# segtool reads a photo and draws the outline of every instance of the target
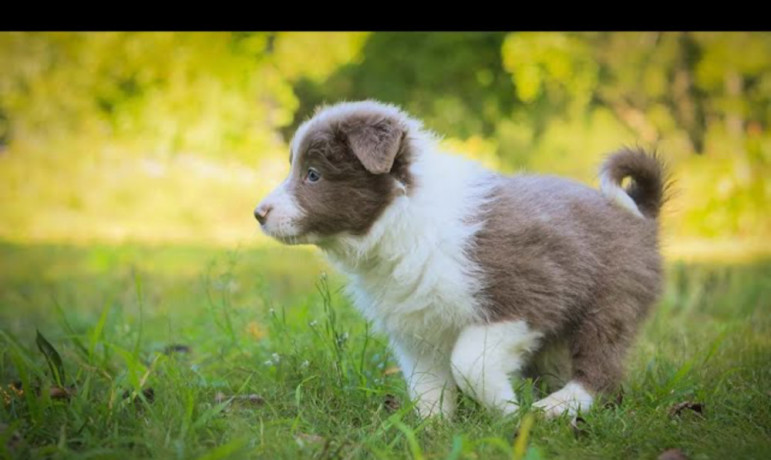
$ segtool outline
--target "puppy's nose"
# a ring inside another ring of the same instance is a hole
[[[272,209],[272,206],[264,203],[258,206],[254,211],[254,215],[258,222],[262,225],[264,225],[266,221],[268,215]]]

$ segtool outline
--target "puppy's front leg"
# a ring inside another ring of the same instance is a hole
[[[529,328],[523,320],[468,326],[461,332],[452,352],[452,371],[458,385],[464,393],[470,396],[489,409],[497,410],[507,414],[515,412],[518,408],[516,397],[509,379],[509,374],[520,371],[528,354],[535,349],[542,334]]]
[[[420,416],[425,418],[440,414],[444,417],[450,417],[455,410],[457,389],[450,368],[449,352],[442,353],[438,350],[431,350],[414,343],[407,341],[392,340],[392,344],[396,357],[406,381],[410,397],[416,402],[416,407]]]

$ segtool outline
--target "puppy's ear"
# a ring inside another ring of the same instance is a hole
[[[343,132],[347,137],[350,148],[365,168],[372,174],[384,174],[390,172],[396,157],[401,147],[404,131],[396,120],[388,118],[381,118],[377,119],[359,119],[349,120],[341,126]]]

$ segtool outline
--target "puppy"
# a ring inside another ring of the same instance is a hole
[[[452,415],[458,388],[486,407],[507,414],[519,409],[509,376],[537,366],[536,358],[547,350],[561,350],[569,359],[561,389],[534,403],[550,416],[587,410],[599,394],[614,390],[622,379],[624,355],[640,323],[661,291],[661,261],[657,245],[657,219],[663,198],[663,171],[656,158],[639,151],[624,150],[609,156],[602,167],[600,192],[564,178],[530,175],[502,176],[461,157],[441,153],[433,135],[396,107],[369,100],[326,106],[299,127],[290,145],[291,174],[253,211],[265,234],[287,244],[316,244],[350,280],[348,292],[358,310],[387,334],[420,416]],[[631,185],[624,190],[620,182],[631,177]]]

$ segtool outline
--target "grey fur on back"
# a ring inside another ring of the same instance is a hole
[[[489,321],[523,319],[546,336],[546,344],[553,340],[566,338],[573,364],[572,376],[594,391],[610,390],[618,384],[622,374],[622,358],[641,321],[660,294],[662,273],[657,237],[658,225],[655,219],[641,218],[609,201],[599,191],[567,179],[547,176],[495,176],[496,185],[489,204],[480,214],[485,226],[477,234],[470,253],[482,269],[484,276],[483,296]],[[645,216],[657,216],[663,195],[663,173],[657,160],[640,152],[624,151],[611,156],[605,163],[620,181],[619,175],[631,176],[637,185],[633,197]]]

